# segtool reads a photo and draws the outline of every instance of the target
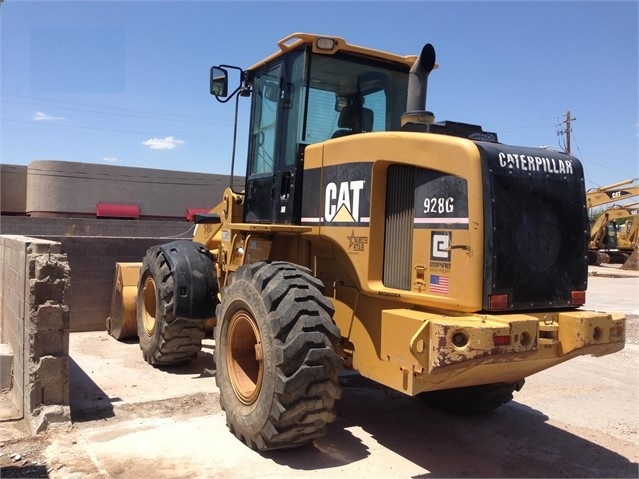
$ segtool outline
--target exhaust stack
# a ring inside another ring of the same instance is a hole
[[[402,128],[409,123],[418,124],[428,124],[434,122],[434,114],[426,110],[426,101],[428,77],[430,73],[435,67],[436,57],[434,47],[430,44],[426,44],[410,70],[409,75],[407,98],[407,106],[406,111],[402,116],[401,122]]]

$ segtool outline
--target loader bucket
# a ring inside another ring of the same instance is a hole
[[[139,273],[142,263],[121,263],[117,262],[116,267],[110,314],[106,321],[106,329],[108,333],[118,340],[122,340],[137,337],[137,323],[136,312],[137,294]]]

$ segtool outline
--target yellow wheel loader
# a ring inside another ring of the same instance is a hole
[[[227,189],[221,202],[208,213],[197,215],[193,241],[177,241],[150,248],[141,265],[118,264],[111,329],[119,335],[135,320],[144,356],[151,365],[183,363],[195,357],[208,324],[214,324],[216,379],[229,429],[250,447],[259,450],[295,447],[321,436],[335,417],[335,401],[341,396],[338,375],[345,368],[428,403],[465,414],[487,412],[511,400],[528,376],[580,355],[606,355],[624,348],[626,319],[621,315],[581,310],[587,285],[588,215],[582,165],[576,157],[548,150],[506,145],[477,125],[448,121],[437,122],[426,108],[427,76],[436,68],[434,47],[426,45],[418,56],[402,56],[349,44],[340,37],[295,33],[278,42],[278,51],[246,69],[222,64],[211,69],[210,92],[222,103],[235,99],[235,125],[239,101],[250,98],[251,110],[245,190]]]

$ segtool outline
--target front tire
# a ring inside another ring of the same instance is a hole
[[[224,288],[217,316],[218,322],[215,332],[215,360],[217,368],[216,379],[220,392],[221,404],[226,413],[227,425],[234,434],[252,449],[265,450],[295,447],[309,442],[325,434],[327,425],[335,419],[334,402],[342,395],[337,378],[343,362],[334,350],[340,334],[332,319],[333,309],[330,301],[322,295],[323,284],[311,275],[309,270],[290,263],[277,262],[273,263],[258,263],[242,267],[230,277],[228,286]]]
[[[197,355],[201,348],[202,340],[205,334],[204,321],[191,321],[174,317],[174,283],[168,263],[161,249],[157,247],[152,247],[147,252],[143,261],[138,289],[137,308],[137,328],[140,345],[145,361],[154,366],[163,366],[183,364],[192,361]]]

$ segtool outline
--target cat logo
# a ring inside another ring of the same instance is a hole
[[[365,180],[356,180],[337,183],[331,182],[326,185],[325,192],[324,221],[328,222],[351,223],[358,223],[362,221],[368,222],[369,218],[360,218],[360,194],[364,188]]]

